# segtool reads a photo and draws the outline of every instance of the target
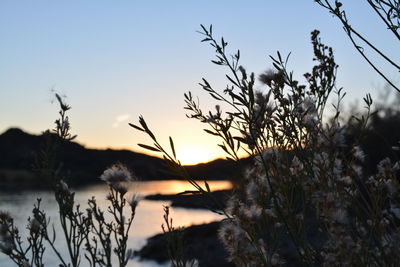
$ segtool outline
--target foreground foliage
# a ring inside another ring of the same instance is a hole
[[[208,29],[202,26],[203,41],[210,43],[217,53],[213,63],[226,67],[230,73],[227,77],[229,84],[223,92],[216,90],[205,78],[200,85],[219,103],[213,111],[203,112],[190,92],[185,95],[186,108],[189,112],[188,117],[196,119],[209,126],[205,131],[221,140],[220,146],[227,154],[228,159],[237,161],[244,152],[254,160],[253,166],[245,171],[225,209],[216,211],[226,215],[218,235],[231,255],[229,259],[239,266],[275,266],[289,264],[340,266],[344,265],[367,266],[395,266],[400,259],[398,244],[400,240],[400,220],[399,183],[397,176],[400,167],[399,163],[386,158],[378,163],[376,173],[367,176],[362,169],[366,157],[359,144],[363,136],[358,136],[351,144],[346,142],[347,128],[341,124],[340,104],[345,94],[342,89],[336,89],[336,65],[332,49],[321,42],[318,30],[311,33],[315,65],[310,72],[304,75],[307,84],[301,84],[287,68],[288,60],[278,52],[276,57],[271,57],[274,69],[269,70],[257,77],[263,88],[257,91],[255,73],[249,73],[239,64],[240,52],[227,56],[227,42],[222,38],[220,42],[213,37],[212,26]],[[162,153],[167,163],[193,185],[198,193],[209,195],[210,189],[207,183],[203,186],[189,177],[177,158],[173,142],[170,137],[171,155],[163,148],[142,117],[137,125],[130,125],[138,130],[147,133],[154,142],[152,146],[140,144],[144,148]],[[368,94],[364,99],[366,114],[356,119],[360,130],[367,127],[371,111],[372,99]],[[329,117],[325,112],[330,94],[336,95],[333,115]]]
[[[61,143],[73,140],[75,136],[70,135],[70,126],[69,119],[66,113],[70,108],[60,96],[56,94],[57,101],[60,105],[60,118],[55,121],[56,127],[52,133],[46,132],[49,141],[38,162],[37,170],[41,172],[42,178],[48,180],[53,186],[55,199],[59,208],[59,220],[67,249],[67,256],[56,246],[56,232],[55,227],[51,222],[44,209],[41,208],[41,199],[37,199],[32,212],[32,216],[28,218],[27,233],[27,242],[23,242],[20,231],[14,224],[13,218],[6,212],[0,211],[0,250],[19,266],[45,266],[44,258],[48,247],[54,252],[62,267],[81,265],[83,254],[89,266],[113,266],[112,255],[115,255],[119,266],[126,266],[132,255],[132,251],[127,249],[129,232],[134,218],[138,201],[135,194],[128,194],[128,185],[134,178],[127,168],[119,164],[113,165],[102,174],[100,178],[107,183],[110,191],[106,199],[110,202],[106,213],[101,210],[94,197],[88,200],[88,206],[84,212],[74,199],[75,193],[70,189],[60,171],[60,167],[56,161],[57,149]],[[124,210],[128,208],[130,216],[125,219]]]

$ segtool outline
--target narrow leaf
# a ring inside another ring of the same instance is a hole
[[[218,136],[219,134],[210,130],[206,129],[202,129],[209,134],[213,135]]]
[[[205,27],[201,24],[200,25],[204,32],[205,33],[207,34],[208,32]]]
[[[141,144],[139,143],[138,145],[143,148],[153,151],[160,152],[160,150],[151,146],[145,145],[146,144]]]
[[[207,190],[207,192],[211,192],[209,185],[205,180],[204,184],[205,182],[205,186]]]
[[[231,76],[226,75],[227,79],[231,82],[238,87],[240,86],[230,77]]]
[[[177,195],[181,195],[194,194],[200,194],[200,192],[199,191],[191,190],[186,190],[186,191],[178,193]]]
[[[128,125],[140,131],[143,131],[144,133],[145,130],[138,126],[131,123],[127,123],[130,124]]]
[[[171,137],[169,137],[170,144],[173,154],[173,155],[176,160],[176,155],[173,141]]]

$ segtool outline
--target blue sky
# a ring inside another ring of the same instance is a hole
[[[228,1],[77,1],[12,1],[2,0],[0,6],[0,133],[10,127],[20,127],[31,133],[38,133],[52,127],[57,114],[57,106],[51,103],[53,99],[51,89],[65,95],[72,108],[70,117],[74,133],[78,135],[78,141],[89,147],[104,148],[125,148],[141,151],[135,144],[148,141],[145,136],[127,126],[127,122],[135,122],[141,113],[152,128],[167,142],[169,134],[174,137],[178,152],[184,162],[202,161],[221,156],[212,137],[207,137],[199,123],[185,118],[183,94],[189,90],[200,97],[200,102],[205,108],[213,107],[215,103],[197,86],[203,76],[222,90],[225,86],[224,69],[209,62],[213,57],[213,49],[201,41],[201,36],[195,31],[200,29],[200,24],[213,24],[215,36],[224,36],[232,52],[241,49],[242,65],[257,74],[272,66],[268,56],[275,54],[277,50],[284,54],[292,52],[290,66],[299,78],[312,67],[312,52],[309,33],[314,29],[319,29],[324,42],[334,48],[336,58],[339,65],[338,85],[343,86],[348,93],[347,101],[352,102],[370,92],[377,97],[377,89],[383,87],[384,83],[361,58],[351,45],[337,20],[311,0]],[[353,25],[357,26],[371,39],[379,44],[398,60],[399,55],[396,43],[392,42],[381,23],[363,1],[343,1]],[[388,73],[394,78],[396,73],[388,69]]]

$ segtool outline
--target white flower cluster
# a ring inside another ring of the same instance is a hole
[[[216,64],[229,66],[234,77],[227,76],[230,82],[225,92],[230,97],[221,96],[205,79],[203,87],[215,99],[233,108],[226,112],[228,119],[208,113],[205,117],[190,95],[186,97],[187,109],[193,113],[190,117],[214,123],[213,130],[208,132],[223,139],[221,146],[231,159],[239,160],[238,151],[247,152],[254,162],[239,181],[224,211],[226,217],[218,234],[229,253],[229,259],[239,266],[273,266],[285,264],[293,266],[398,266],[400,261],[399,244],[400,228],[400,201],[398,173],[399,164],[384,159],[377,167],[377,173],[369,177],[369,166],[365,166],[367,157],[359,144],[360,140],[358,135],[348,139],[347,128],[340,125],[340,104],[345,94],[336,87],[336,73],[338,66],[335,62],[332,48],[322,43],[317,30],[311,33],[315,64],[310,73],[303,74],[308,85],[300,84],[286,68],[287,62],[278,51],[276,58],[272,57],[274,69],[259,75],[259,81],[267,87],[266,93],[254,89],[254,73],[248,75],[243,67],[238,67],[239,54],[229,62],[224,51],[225,43],[220,47],[208,31],[204,29],[207,38],[217,50],[217,56],[220,60]],[[362,130],[367,126],[371,112],[372,98],[368,95],[364,99],[368,116],[357,119],[361,126],[357,130]],[[335,114],[328,120],[325,111],[331,91],[337,94],[337,102],[333,104]],[[393,146],[394,151],[399,150],[399,146]]]
[[[0,251],[5,254],[7,255],[11,255],[12,254],[14,249],[15,249],[14,237],[12,236],[13,230],[14,230],[12,226],[13,224],[13,220],[8,213],[1,211],[0,212]]]
[[[110,167],[111,168],[106,169],[100,177],[100,179],[107,183],[110,187],[122,194],[125,194],[128,190],[129,183],[133,181],[133,177],[131,173],[127,168],[127,167],[121,164],[115,164]]]
[[[393,164],[388,158],[381,161],[377,167],[379,173],[366,179],[362,167],[366,157],[360,146],[355,146],[349,150],[345,144],[346,129],[335,123],[323,127],[317,116],[315,105],[310,99],[306,99],[301,106],[302,121],[307,129],[307,134],[299,147],[291,150],[279,150],[275,148],[269,148],[254,158],[254,166],[245,172],[245,186],[243,192],[235,195],[229,199],[225,211],[229,216],[223,223],[218,235],[229,252],[230,260],[241,266],[281,265],[285,263],[293,264],[297,262],[318,263],[326,266],[361,265],[371,264],[371,257],[376,257],[371,265],[387,265],[386,259],[393,257],[400,260],[398,245],[400,241],[400,187],[396,174],[399,170],[399,162]]]

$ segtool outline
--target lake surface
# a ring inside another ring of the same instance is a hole
[[[33,204],[39,196],[42,200],[41,206],[54,224],[56,228],[56,232],[59,233],[58,209],[52,191],[37,191],[26,190],[22,191],[10,191],[0,192],[0,209],[8,212],[14,219],[23,237],[26,231],[27,217],[31,215]],[[146,244],[147,238],[161,232],[161,225],[163,222],[163,205],[169,205],[169,201],[156,201],[142,200],[137,208],[135,218],[129,236],[128,247],[137,250]],[[135,192],[143,196],[151,194],[173,194],[188,190],[194,189],[187,181],[169,180],[167,181],[155,181],[137,182],[133,183],[130,192]],[[200,224],[220,220],[221,216],[207,210],[179,208],[171,208],[171,217],[173,218],[174,226],[189,226],[193,224]],[[87,199],[95,196],[100,207],[105,211],[108,205],[106,197],[109,188],[105,185],[94,185],[76,190],[75,201],[80,204],[83,211],[87,206]],[[128,266],[152,267],[161,266],[168,266],[168,262],[161,265],[151,261],[140,261],[136,257],[129,262]],[[229,189],[232,184],[228,181],[210,181],[209,184],[212,191],[224,189]],[[46,257],[46,266],[58,266],[58,261],[50,248],[47,248],[45,253]],[[5,255],[0,252],[0,266],[5,267],[16,265]],[[66,248],[61,238],[57,238],[57,245],[61,251]],[[81,266],[87,266],[86,261],[82,256],[82,262]],[[128,208],[126,216],[129,216]]]

